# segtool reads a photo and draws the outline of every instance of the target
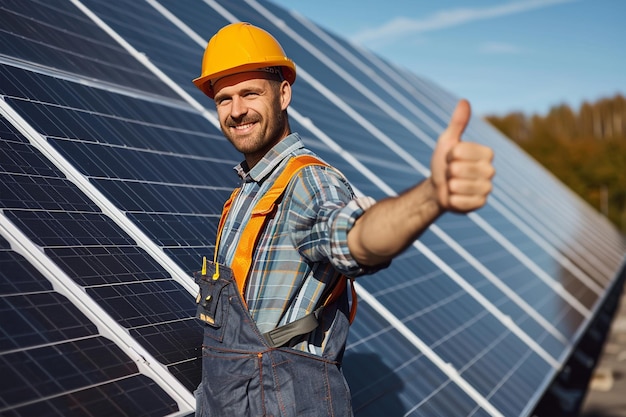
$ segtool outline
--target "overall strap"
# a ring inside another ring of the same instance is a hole
[[[329,165],[310,155],[300,155],[291,158],[272,186],[255,205],[251,212],[251,216],[242,233],[235,251],[234,258],[231,268],[234,277],[240,294],[245,301],[243,295],[249,274],[254,251],[262,231],[267,221],[274,213],[278,204],[281,200],[286,188],[290,182],[301,169],[312,165],[328,167]],[[345,291],[347,279],[351,280],[352,304],[349,318],[351,324],[356,314],[357,302],[356,291],[353,282],[353,278],[348,278],[342,275],[320,308],[299,320],[273,330],[266,335],[266,339],[275,347],[282,345],[294,336],[310,332],[317,326],[317,317],[323,307],[335,301]],[[240,189],[234,190],[231,196],[224,205],[218,228],[218,243],[227,216],[232,204]],[[273,334],[272,341],[268,336]],[[216,242],[216,253],[218,248]]]
[[[273,214],[289,183],[299,170],[312,165],[329,166],[311,155],[300,155],[291,158],[272,186],[255,205],[251,212],[251,216],[242,233],[235,251],[234,258],[231,268],[239,290],[242,295],[247,281],[255,247],[262,230],[268,218]],[[223,229],[226,218],[233,201],[240,189],[234,190],[231,196],[224,205],[218,228],[218,241]]]

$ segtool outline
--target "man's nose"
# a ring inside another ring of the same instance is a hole
[[[243,115],[247,113],[247,107],[243,98],[238,96],[234,96],[232,99],[231,107],[231,111],[230,111],[232,119],[233,118],[238,118]]]

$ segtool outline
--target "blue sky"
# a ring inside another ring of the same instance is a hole
[[[626,0],[351,0],[270,0],[300,14],[329,30],[369,49],[393,62],[435,82],[457,95],[469,99],[476,115],[497,114],[501,115],[514,111],[545,114],[552,106],[565,103],[577,109],[584,100],[593,101],[620,93],[626,96]]]

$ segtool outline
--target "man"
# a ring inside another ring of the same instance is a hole
[[[206,323],[203,347],[203,379],[196,393],[198,416],[351,416],[350,394],[341,371],[341,362],[349,326],[345,277],[353,277],[374,272],[385,267],[445,211],[465,213],[483,206],[491,189],[491,179],[494,174],[491,149],[475,143],[462,142],[460,138],[470,118],[469,103],[460,101],[447,128],[441,135],[432,156],[431,177],[398,196],[375,202],[368,198],[355,198],[346,180],[338,171],[322,162],[304,147],[298,135],[290,130],[287,112],[296,75],[296,67],[270,34],[249,24],[235,23],[222,28],[209,42],[203,59],[202,76],[194,80],[197,87],[214,100],[223,134],[246,159],[236,168],[243,184],[225,205],[217,237],[214,262],[204,267],[200,278],[199,317]]]

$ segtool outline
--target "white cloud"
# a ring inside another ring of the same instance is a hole
[[[350,37],[353,42],[364,44],[374,41],[378,43],[391,42],[405,35],[438,30],[480,20],[490,19],[515,14],[559,4],[572,2],[577,0],[524,0],[501,5],[482,8],[459,8],[440,11],[424,19],[412,19],[404,17],[398,17],[378,27],[366,30]]]

